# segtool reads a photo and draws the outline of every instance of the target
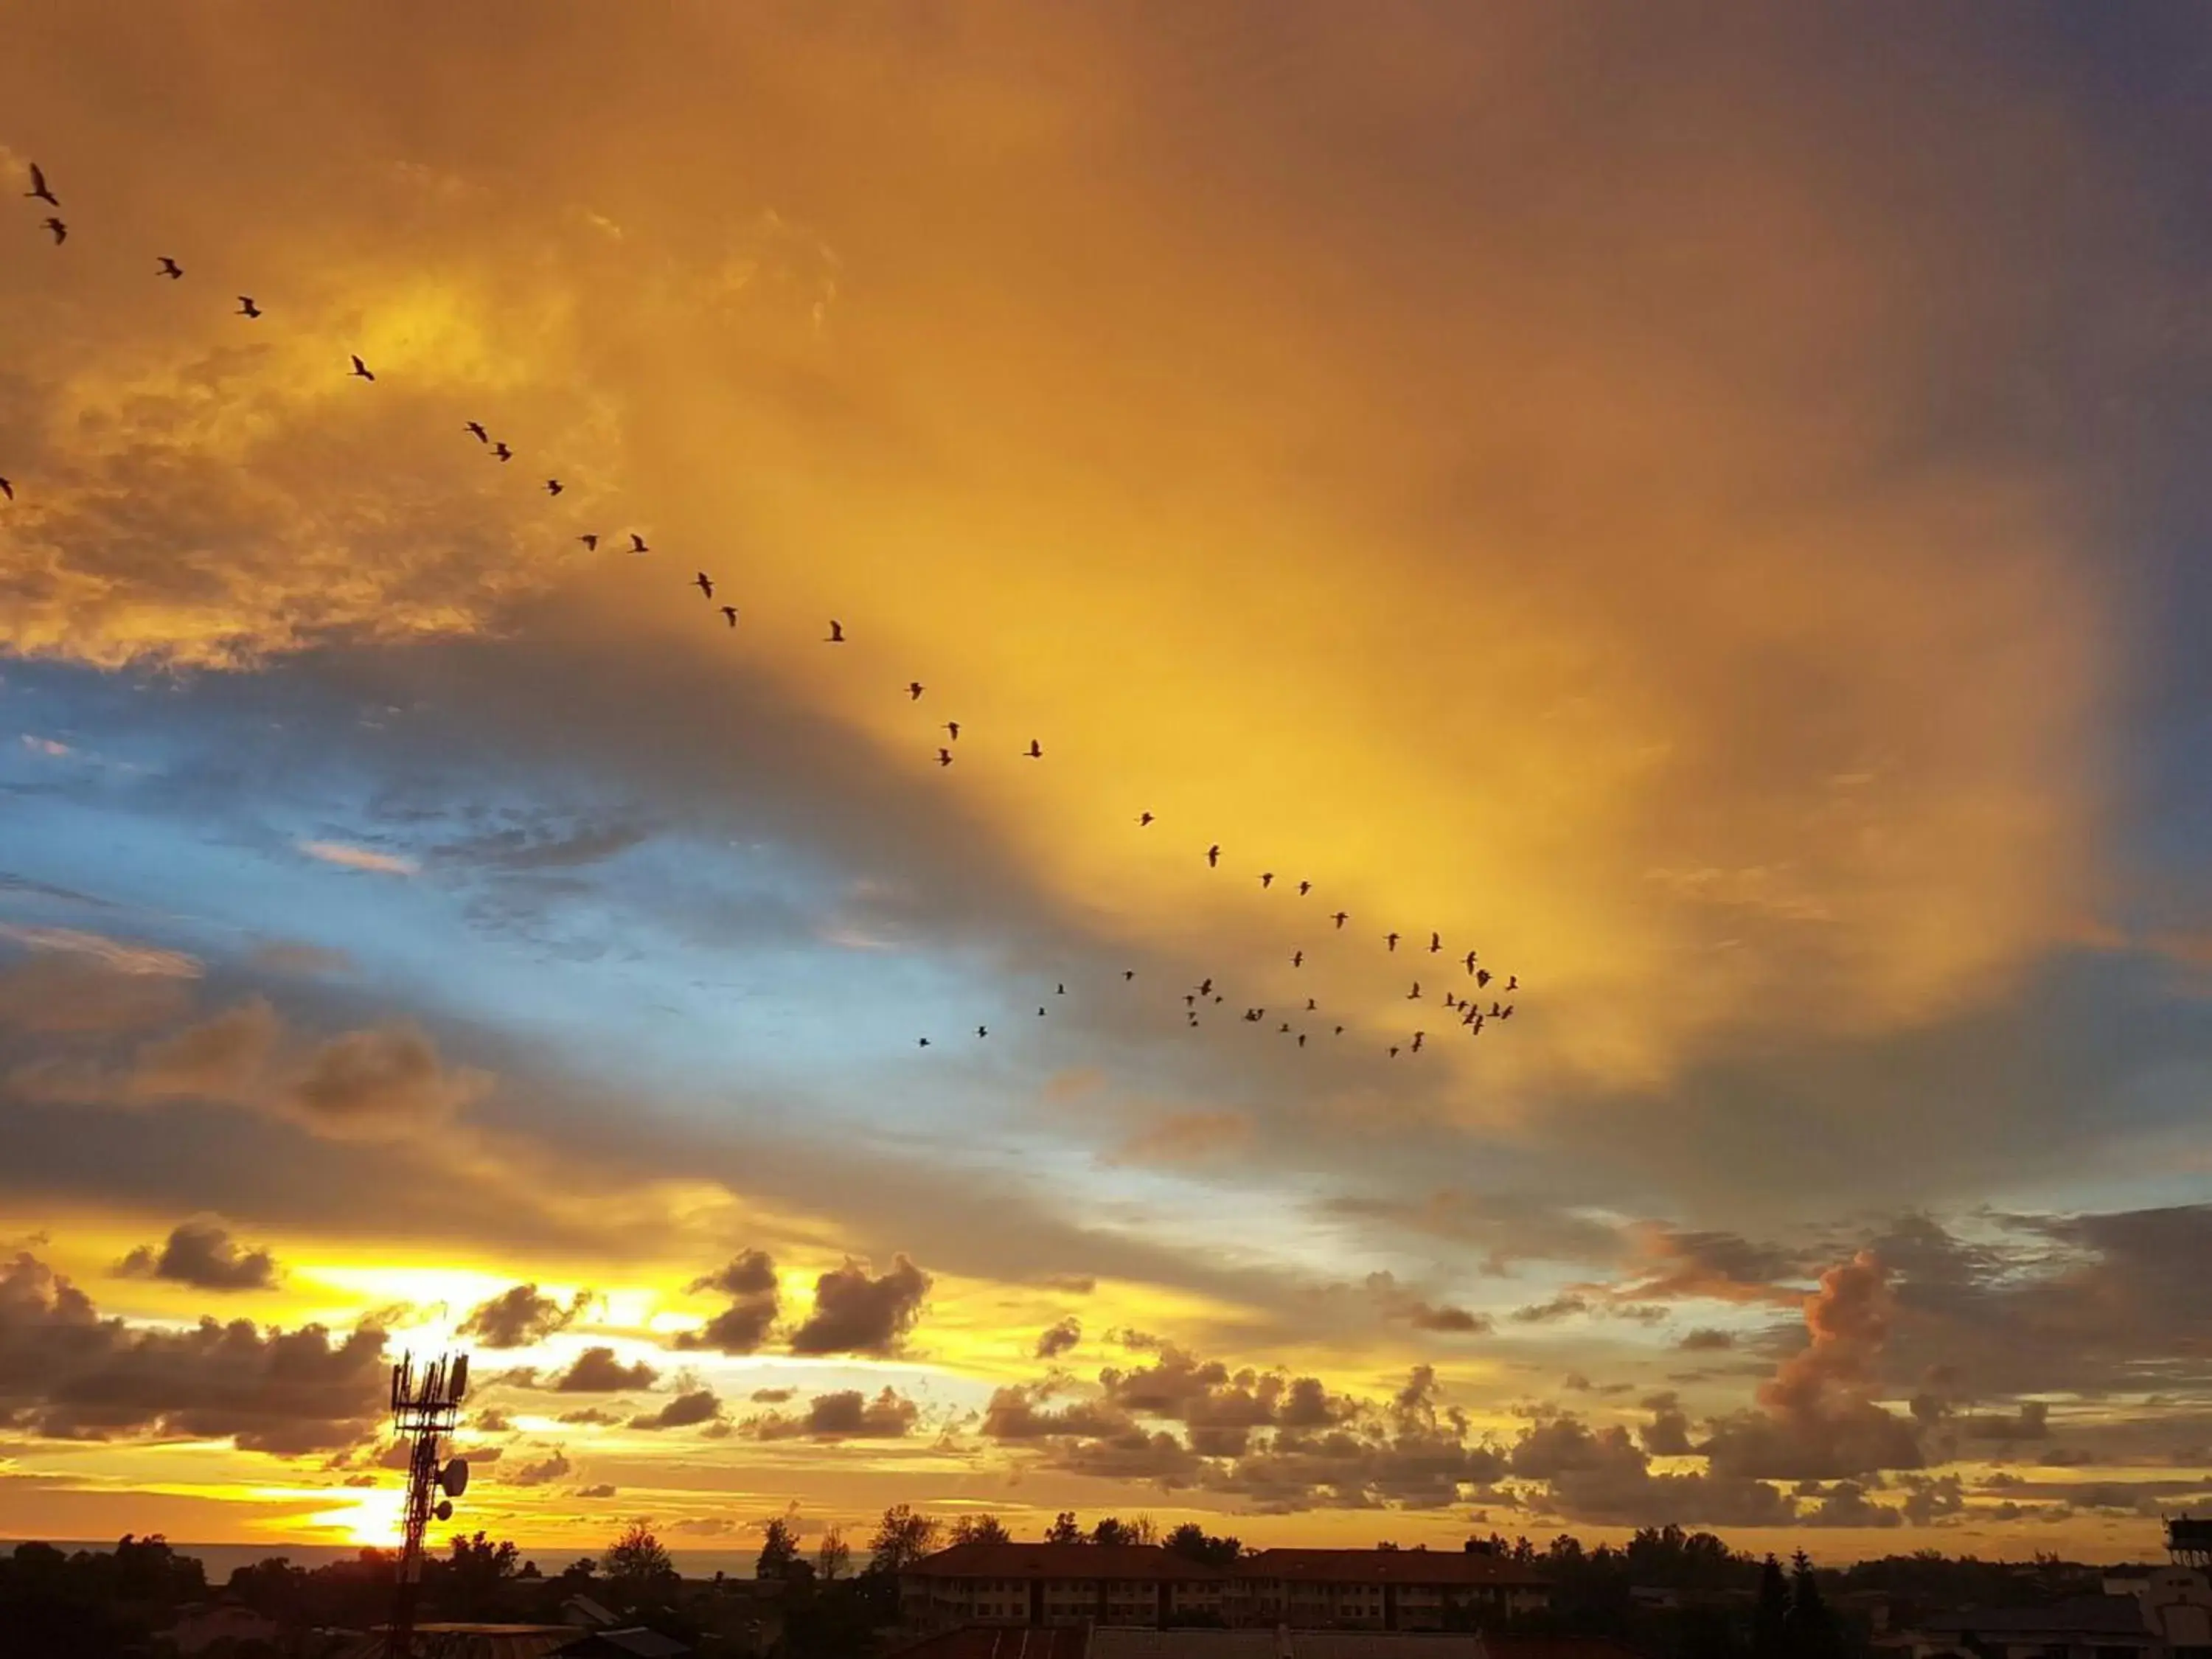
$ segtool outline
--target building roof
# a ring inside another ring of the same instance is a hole
[[[1289,1634],[1290,1659],[1486,1659],[1486,1638],[1472,1633],[1338,1631],[1291,1631]]]
[[[1548,1581],[1538,1569],[1497,1556],[1460,1551],[1279,1548],[1265,1550],[1238,1561],[1236,1569],[1238,1577],[1311,1583],[1430,1585],[1540,1585]]]
[[[1084,1659],[1089,1632],[1082,1626],[1015,1627],[971,1625],[940,1632],[893,1652],[892,1659]]]
[[[1934,1613],[1919,1621],[1920,1628],[1931,1632],[1971,1634],[2038,1632],[2112,1634],[2150,1637],[2152,1633],[2139,1601],[2130,1595],[2081,1596],[2045,1606],[1991,1607]]]
[[[1279,1637],[1273,1628],[1237,1630],[1194,1628],[1152,1629],[1102,1626],[1093,1630],[1085,1659],[1279,1659]]]
[[[1638,1650],[1613,1638],[1600,1636],[1494,1633],[1485,1636],[1484,1644],[1489,1659],[1644,1659]]]
[[[963,1578],[976,1577],[1030,1579],[1217,1580],[1225,1577],[1220,1571],[1152,1545],[1106,1545],[1086,1543],[1004,1543],[975,1542],[955,1545],[915,1562],[903,1571],[908,1577]]]

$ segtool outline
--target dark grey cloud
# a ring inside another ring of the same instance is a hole
[[[571,1325],[590,1304],[591,1292],[580,1290],[566,1304],[542,1293],[534,1282],[519,1284],[477,1305],[459,1328],[460,1334],[474,1337],[482,1346],[492,1349],[508,1349],[529,1346]]]
[[[368,1324],[341,1339],[318,1324],[288,1331],[206,1319],[190,1329],[134,1328],[116,1319],[101,1319],[83,1291],[27,1254],[0,1270],[0,1417],[19,1433],[70,1440],[169,1435],[228,1438],[244,1449],[290,1455],[352,1445],[381,1419],[386,1406],[383,1332]]]
[[[571,1474],[573,1467],[562,1449],[554,1448],[544,1457],[524,1462],[505,1473],[503,1479],[506,1484],[525,1487],[543,1486],[556,1481]]]
[[[125,1255],[114,1269],[119,1276],[163,1279],[220,1292],[271,1288],[281,1276],[275,1258],[266,1248],[246,1248],[234,1239],[220,1218],[202,1216],[178,1224],[161,1247],[138,1245]]]
[[[629,1427],[654,1431],[695,1426],[716,1422],[723,1417],[721,1401],[711,1389],[702,1387],[680,1391],[654,1412],[639,1414],[630,1419]]]
[[[932,1282],[930,1276],[902,1253],[894,1255],[890,1268],[880,1277],[872,1277],[865,1265],[848,1258],[842,1267],[823,1273],[817,1280],[812,1313],[791,1335],[791,1352],[800,1354],[861,1353],[884,1355],[895,1352],[919,1318]]]
[[[1056,1358],[1072,1351],[1080,1343],[1082,1334],[1081,1322],[1072,1316],[1060,1320],[1040,1334],[1034,1348],[1034,1357],[1048,1360]]]
[[[748,1248],[717,1271],[691,1282],[690,1292],[720,1291],[732,1299],[699,1330],[678,1334],[674,1346],[685,1350],[709,1349],[732,1355],[755,1352],[763,1345],[780,1313],[778,1283],[772,1258],[765,1252]]]
[[[763,1441],[803,1437],[817,1440],[901,1438],[911,1434],[920,1419],[920,1407],[887,1385],[872,1398],[858,1390],[836,1391],[812,1396],[804,1416],[789,1417],[770,1413],[748,1426],[747,1431]]]
[[[642,1359],[626,1365],[618,1360],[611,1346],[595,1346],[585,1348],[570,1367],[553,1382],[552,1388],[558,1392],[605,1393],[649,1387],[659,1373]]]

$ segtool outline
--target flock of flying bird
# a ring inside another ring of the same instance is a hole
[[[1484,994],[1492,992],[1495,976],[1472,948],[1449,963],[1462,969],[1474,995],[1446,988],[1432,997],[1415,978],[1403,1000],[1432,1002],[1469,1036],[1479,1036],[1488,1024],[1511,1018],[1515,1005],[1504,1000],[1519,989],[1518,975],[1509,975],[1483,1007]],[[1299,1049],[1324,1028],[1332,1037],[1344,1036],[1347,1026],[1321,1012],[1316,997],[1307,997],[1288,1018],[1276,1009],[1276,1035],[1292,1037]],[[32,164],[26,198],[58,210],[42,222],[58,248],[68,241],[69,227],[58,213],[61,204],[39,166]],[[1198,1029],[1203,1013],[1224,1005],[1224,996],[1210,975],[1182,994],[1187,1026]],[[505,441],[494,439],[483,422],[471,419],[461,428],[501,465],[513,461],[515,453]],[[947,720],[939,728],[947,740],[934,750],[939,768],[951,767],[963,728],[958,720]],[[1430,1032],[1425,1024],[1387,1048],[1388,1057],[1423,1053]],[[158,278],[180,282],[186,274],[175,258],[161,255],[152,274]],[[374,384],[378,377],[359,354],[349,354],[349,377]],[[251,321],[264,315],[253,295],[240,295],[236,316]],[[1241,1021],[1265,1028],[1271,1011],[1264,1004],[1243,1007]],[[703,569],[690,580],[709,605],[714,605],[717,584]],[[713,610],[731,630],[739,628],[740,611],[726,601]],[[833,646],[847,643],[843,623],[833,617],[822,643]],[[644,556],[653,551],[642,534],[628,532],[629,552]],[[1379,936],[1388,953],[1395,954],[1407,936],[1393,930]],[[1217,842],[1204,849],[1208,869],[1220,869],[1224,849]],[[1322,916],[1343,933],[1352,916],[1341,908]],[[548,499],[559,497],[567,487],[560,477],[551,477],[542,484]],[[1425,953],[1441,957],[1446,950],[1440,932],[1430,932]],[[902,688],[911,703],[920,702],[927,688],[915,679]],[[596,531],[576,537],[587,551],[596,553],[604,538]],[[1302,946],[1287,958],[1292,970],[1304,969],[1311,953]],[[1045,757],[1041,742],[1034,738],[1018,755],[1035,761]],[[1261,871],[1255,876],[1262,891],[1273,890],[1279,879],[1273,871]],[[1295,882],[1295,895],[1303,900],[1315,891],[1310,879]],[[0,498],[15,500],[15,484],[0,476]],[[1134,819],[1140,830],[1159,821],[1147,810]],[[975,1037],[988,1039],[988,1024],[977,1024]],[[1125,985],[1137,979],[1134,969],[1121,973]],[[1066,995],[1066,983],[1058,981],[1054,995]],[[924,1035],[916,1046],[929,1048],[933,1039]],[[1046,1017],[1048,1006],[1041,1002],[1036,1014]]]

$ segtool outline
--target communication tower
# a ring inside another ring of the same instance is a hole
[[[396,1435],[410,1445],[403,1527],[403,1549],[398,1566],[392,1613],[387,1628],[386,1653],[392,1659],[411,1659],[416,1608],[422,1572],[424,1536],[430,1520],[448,1521],[453,1513],[453,1501],[466,1491],[469,1472],[465,1458],[441,1462],[441,1442],[453,1432],[468,1376],[468,1355],[439,1356],[418,1373],[412,1356],[406,1356],[392,1370],[391,1407]]]

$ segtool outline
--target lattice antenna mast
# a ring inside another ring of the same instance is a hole
[[[453,1431],[468,1379],[468,1355],[440,1356],[418,1372],[411,1355],[404,1357],[392,1370],[391,1407],[396,1435],[410,1444],[407,1491],[403,1524],[403,1548],[398,1568],[386,1650],[391,1659],[411,1659],[415,1618],[422,1571],[424,1537],[430,1520],[448,1521],[454,1511],[452,1500],[465,1492],[469,1470],[465,1458],[441,1462],[441,1442]]]

